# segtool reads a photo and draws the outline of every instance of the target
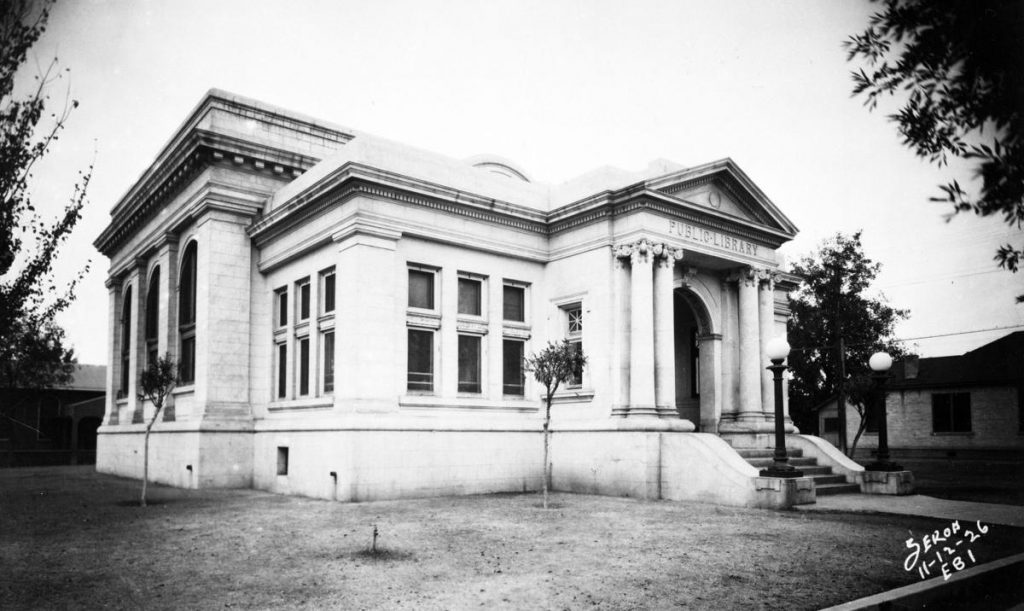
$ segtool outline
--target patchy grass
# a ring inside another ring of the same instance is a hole
[[[130,503],[138,496],[138,482],[97,475],[83,468],[0,470],[0,608],[405,608],[409,609],[494,608],[658,608],[691,607],[815,609],[911,583],[918,577],[903,570],[908,531],[920,535],[947,524],[924,518],[752,510],[708,505],[560,494],[551,497],[560,507],[544,511],[535,495],[503,495],[344,504],[242,490],[188,491],[155,486],[150,491],[157,504],[144,509]],[[972,551],[981,563],[1024,550],[1024,531],[994,526],[992,533],[976,543]],[[379,528],[378,554],[369,552],[374,524]]]

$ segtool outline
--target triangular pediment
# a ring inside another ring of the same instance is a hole
[[[693,211],[705,210],[712,216],[730,219],[747,225],[758,226],[789,237],[795,236],[797,231],[795,226],[739,168],[732,160],[726,159],[669,174],[646,181],[646,187]]]

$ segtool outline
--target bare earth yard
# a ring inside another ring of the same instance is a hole
[[[505,495],[345,504],[247,491],[188,491],[152,486],[151,507],[137,507],[138,482],[94,474],[89,467],[0,470],[0,609],[43,608],[406,608],[410,609],[471,608],[621,608],[815,609],[914,582],[919,577],[903,570],[906,539],[948,526],[947,522],[922,518],[737,509],[707,505],[560,494],[552,496],[557,508],[542,510],[538,495]],[[1024,531],[993,525],[988,535],[973,545],[979,563],[1024,551]],[[367,555],[374,524],[378,526],[384,555]]]

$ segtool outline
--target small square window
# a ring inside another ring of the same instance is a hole
[[[333,313],[335,309],[336,289],[336,276],[334,270],[332,269],[321,273],[321,283],[320,287],[322,307],[322,313],[325,314]]]
[[[578,336],[582,334],[583,328],[583,312],[581,306],[575,306],[566,310],[567,314],[567,329],[569,336]]]
[[[277,449],[277,475],[281,476],[284,475],[288,475],[289,452],[289,448],[279,446]]]
[[[460,277],[458,280],[458,313],[467,315],[480,316],[481,314],[482,281],[471,278]]]
[[[408,282],[409,295],[408,300],[408,306],[418,308],[430,310],[434,310],[434,289],[435,273],[431,271],[419,269],[409,269]]]
[[[505,284],[503,288],[503,319],[507,321],[525,322],[525,291],[524,287]]]
[[[965,432],[971,432],[971,408],[970,393],[966,392],[959,393],[932,393],[933,432],[942,433]]]

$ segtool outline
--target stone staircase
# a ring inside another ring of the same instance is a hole
[[[803,472],[804,476],[813,478],[817,496],[821,496],[844,493],[859,493],[859,484],[845,482],[845,476],[833,474],[831,467],[817,465],[817,458],[804,458],[800,449],[787,448],[788,463]],[[736,448],[737,453],[750,464],[759,470],[769,467],[773,464],[774,449],[744,449]]]

